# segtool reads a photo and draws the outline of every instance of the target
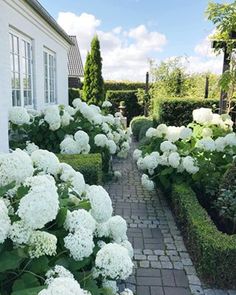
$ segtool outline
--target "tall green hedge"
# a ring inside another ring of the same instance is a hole
[[[57,154],[58,157],[60,161],[66,163],[70,165],[77,171],[78,171],[83,174],[84,177],[86,182],[87,183],[91,185],[94,184],[101,184],[102,182],[103,175],[102,170],[102,159],[100,154],[92,154],[82,155],[78,154],[72,155]]]
[[[139,82],[125,82],[109,81],[105,81],[105,92],[109,91],[124,90],[122,91],[130,90],[145,89],[145,83]]]
[[[216,113],[219,109],[219,99],[199,99],[177,98],[174,99],[160,100],[158,104],[158,114],[152,114],[158,118],[160,122],[169,125],[177,126],[186,125],[192,121],[192,110],[202,107],[207,108],[212,108]],[[232,103],[235,105],[235,102]]]
[[[110,101],[113,105],[112,109],[113,113],[119,111],[118,107],[119,107],[121,101],[125,101],[124,102],[126,109],[126,114],[128,122],[129,123],[132,119],[132,118],[140,115],[143,114],[143,107],[139,105],[137,96],[136,95],[136,91],[132,90],[127,90],[129,91],[108,91],[106,94],[106,99]]]
[[[236,235],[228,235],[223,233],[218,230],[205,209],[199,203],[195,194],[189,186],[185,184],[174,184],[172,192],[171,199],[178,221],[181,225],[187,246],[195,263],[196,269],[205,282],[221,288],[236,288]]]

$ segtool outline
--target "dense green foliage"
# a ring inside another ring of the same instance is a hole
[[[72,106],[72,103],[74,99],[79,98],[82,96],[82,91],[81,89],[73,88],[69,88],[69,93],[68,91],[69,95],[69,105]]]
[[[111,81],[105,81],[104,84],[105,92],[109,91],[120,90],[124,90],[122,91],[128,90],[132,90],[145,89],[145,83],[141,82],[134,82],[126,81],[128,82]]]
[[[139,132],[138,139],[140,141],[141,141],[145,138],[146,132],[149,128],[153,127],[153,120],[149,119],[151,120],[144,121]]]
[[[74,169],[79,172],[83,174],[86,183],[90,184],[90,185],[94,184],[98,184],[97,185],[102,183],[102,161],[101,154],[96,154],[78,155],[80,154],[72,155],[58,154],[57,156],[61,162],[64,162],[70,165]]]
[[[184,184],[174,184],[171,196],[171,200],[178,220],[182,227],[186,241],[191,253],[197,269],[206,282],[222,287],[232,288],[235,287],[236,279],[236,235],[231,236],[224,234],[218,230],[209,217],[206,211],[199,203],[195,194],[191,188]]]
[[[124,106],[126,107],[125,114],[127,116],[128,124],[132,119],[134,117],[140,115],[143,113],[143,109],[138,102],[138,99],[136,95],[136,91],[132,90],[129,90],[125,91],[108,91],[106,95],[106,99],[111,102],[113,106],[112,107],[113,113],[119,111],[119,109],[118,108],[121,102],[124,102]]]
[[[218,107],[218,100],[212,100],[208,99],[204,100],[198,99],[186,99],[177,98],[173,99],[163,99],[159,101],[158,109],[158,113],[153,115],[156,115],[161,123],[165,123],[167,125],[177,126],[186,125],[190,122],[192,121],[192,111],[195,109],[202,107],[209,108],[213,108],[211,109],[216,110]]]
[[[138,116],[133,118],[130,124],[130,126],[132,130],[133,135],[136,140],[140,140],[140,135],[141,129],[147,127],[145,126],[150,126],[148,127],[149,129],[152,125],[152,120],[146,117],[142,116]]]
[[[86,102],[91,103],[98,105],[102,105],[101,104],[104,99],[104,83],[102,75],[102,59],[100,49],[100,44],[97,34],[93,39],[91,43],[91,51],[88,53],[85,66],[84,80],[83,89],[83,97]]]

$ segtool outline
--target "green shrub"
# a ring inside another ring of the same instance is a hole
[[[213,112],[214,111],[218,108],[219,100],[212,100],[208,99],[204,100],[190,99],[176,99],[178,98],[174,99],[160,100],[158,110],[159,108],[159,113],[157,116],[159,119],[161,123],[165,123],[165,124],[173,126],[177,126],[186,125],[192,121],[192,111],[195,109],[202,107],[209,108],[213,108]]]
[[[138,100],[136,95],[136,91],[128,90],[130,91],[108,91],[106,94],[106,99],[110,101],[113,105],[112,109],[113,113],[119,111],[118,107],[119,107],[121,101],[124,101],[124,104],[126,108],[126,113],[128,124],[132,119],[134,117],[143,114],[143,108],[139,105]]]
[[[120,90],[125,91],[130,90],[145,89],[146,85],[145,83],[141,82],[125,82],[109,81],[105,81],[105,92],[110,91],[114,91]]]
[[[132,130],[133,135],[137,141],[139,138],[139,134],[142,127],[144,123],[149,122],[150,122],[150,119],[146,118],[148,117],[141,116],[137,116],[139,117],[134,117],[130,123],[130,126]]]
[[[146,120],[148,121],[144,121],[139,132],[138,140],[140,141],[145,137],[146,133],[147,130],[151,127],[153,127],[153,121],[151,120]]]
[[[71,88],[69,88],[69,105],[72,106],[72,103],[75,98],[77,98],[81,97],[81,89]]]
[[[74,155],[70,155],[58,154],[57,156],[61,162],[64,162],[70,165],[77,171],[78,171],[84,175],[85,181],[87,183],[91,185],[94,184],[101,184],[102,182],[102,175],[103,177],[102,168],[102,159],[100,154],[95,154],[79,155],[81,154]]]
[[[172,191],[171,198],[175,213],[179,222],[182,227],[186,242],[196,266],[198,272],[205,282],[224,288],[232,288],[236,287],[236,235],[228,235],[223,233],[218,230],[204,208],[199,203],[195,194],[191,188],[185,184],[175,184]]]

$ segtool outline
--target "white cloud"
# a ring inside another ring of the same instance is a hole
[[[77,36],[83,60],[84,62],[88,50],[89,50],[92,37],[97,33],[99,37],[101,46],[103,61],[103,74],[105,79],[130,80],[144,80],[146,71],[148,70],[148,59],[153,52],[158,52],[162,51],[167,42],[166,36],[156,31],[149,31],[145,25],[140,25],[127,31],[124,30],[121,26],[113,28],[111,31],[106,32],[98,29],[102,22],[93,15],[85,13],[79,15],[69,12],[60,12],[57,21],[64,29],[69,34]]]

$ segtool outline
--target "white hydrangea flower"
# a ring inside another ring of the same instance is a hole
[[[156,129],[157,129],[158,135],[158,137],[162,137],[167,134],[168,130],[168,128],[166,124],[161,124],[159,125],[158,125]]]
[[[108,139],[112,139],[113,141],[113,134],[112,136],[111,130],[109,126],[106,122],[103,122],[101,127],[103,132],[105,132],[107,135]]]
[[[113,131],[113,136],[115,143],[119,143],[119,142],[121,139],[121,134],[115,131],[114,133]]]
[[[110,101],[106,100],[102,103],[102,107],[104,108],[108,108],[112,107],[112,103]]]
[[[28,155],[30,155],[35,151],[39,149],[39,148],[36,144],[29,141],[27,141],[26,144],[25,150],[23,151],[27,152]]]
[[[108,222],[109,223],[110,235],[113,240],[114,241],[118,243],[122,242],[123,240],[127,240],[127,225],[126,221],[120,216],[118,215],[110,218]]]
[[[94,138],[95,145],[99,147],[103,147],[107,146],[108,139],[107,138],[104,134],[97,134]]]
[[[142,151],[138,149],[135,149],[133,153],[133,158],[136,162],[142,155]]]
[[[72,121],[74,120],[72,116],[65,110],[64,109],[63,115],[61,117],[61,126],[64,127],[69,125],[71,120]]]
[[[89,144],[89,137],[87,133],[81,130],[77,131],[74,135],[74,138],[79,145],[80,146],[87,146],[85,145]]]
[[[97,223],[96,225],[95,236],[100,238],[105,237],[109,237],[110,233],[109,223],[109,219],[108,221],[101,223]]]
[[[13,182],[17,182],[15,183],[18,184],[22,183],[25,179],[26,178],[32,176],[34,171],[33,164],[31,159],[29,155],[25,152],[19,149],[17,149],[17,150],[11,153],[7,154],[0,154],[0,186],[4,186],[9,184]]]
[[[29,226],[27,226],[22,220],[13,223],[10,228],[9,234],[9,238],[14,242],[12,243],[19,245],[24,244],[28,244],[30,238],[33,231]]]
[[[215,145],[216,151],[221,152],[223,152],[226,146],[227,145],[224,137],[218,137],[215,141]]]
[[[90,201],[91,205],[91,214],[95,219],[96,221],[100,223],[105,222],[112,216],[113,209],[111,200],[108,194],[105,189],[101,186],[100,186],[93,185],[89,187],[87,192],[87,196]]]
[[[27,109],[22,107],[16,106],[14,107],[12,107],[9,112],[9,121],[13,123],[14,124],[18,125],[29,124],[30,122],[30,116],[27,111]]]
[[[118,288],[117,283],[115,280],[104,280],[102,283],[102,287],[108,289],[113,293],[111,294],[116,294],[118,292]]]
[[[201,124],[205,124],[210,123],[213,119],[213,114],[211,109],[207,108],[198,108],[200,109],[195,109],[192,114],[193,114],[193,120],[198,123]]]
[[[212,129],[211,129],[207,127],[205,127],[204,129],[203,127],[202,134],[203,139],[204,138],[208,138],[213,136],[213,132]]]
[[[79,98],[75,98],[72,103],[72,104],[75,108],[79,108],[81,106],[82,100]]]
[[[64,108],[66,112],[67,112],[71,115],[69,116],[74,116],[76,112],[75,108],[72,107],[68,105],[67,104]]]
[[[163,166],[169,166],[169,152],[166,152],[162,154],[159,158],[159,164]]]
[[[91,215],[90,213],[83,209],[79,209],[71,212],[69,211],[68,210],[67,215],[64,226],[66,230],[68,230],[73,233],[74,232],[75,232],[81,227],[91,231],[92,233],[94,232],[96,227],[96,223],[94,219]]]
[[[155,186],[153,181],[151,180],[150,179],[148,175],[144,174],[143,174],[141,178],[141,182],[143,187],[147,190],[150,191],[154,190],[154,188]]]
[[[110,154],[112,154],[112,155],[116,153],[117,148],[116,143],[112,140],[108,140],[107,142],[107,146],[109,150]]]
[[[172,126],[168,126],[167,128],[167,132],[165,138],[169,141],[174,143],[175,142],[179,140],[180,138],[181,127]]]
[[[160,149],[163,153],[168,152],[173,152],[177,151],[177,146],[171,142],[169,141],[163,141],[160,146]]]
[[[180,164],[180,160],[181,160],[180,156],[178,152],[171,152],[168,159],[169,165],[174,168],[178,168],[178,167]]]
[[[204,138],[200,140],[196,143],[196,147],[201,149],[205,151],[215,151],[215,143],[213,139],[211,138]]]
[[[49,222],[55,219],[57,215],[59,208],[59,197],[57,192],[57,188],[54,182],[45,175],[41,175],[39,176],[35,176],[31,178],[26,179],[25,185],[28,186],[31,184],[33,184],[30,188],[29,192],[20,200],[19,206],[17,212],[18,215],[24,222],[26,224],[33,229],[38,229],[42,228]]]
[[[150,170],[154,170],[156,167],[157,169],[157,167],[159,163],[158,158],[152,155],[148,155],[144,157],[143,160],[143,165],[144,169]]]
[[[93,235],[91,231],[82,227],[78,227],[75,233],[70,233],[64,238],[65,248],[66,248],[70,251],[70,255],[72,256],[74,260],[79,261],[83,260],[85,258],[90,256],[93,252],[94,244],[93,239]]]
[[[70,182],[71,185],[74,191],[80,196],[85,192],[86,188],[86,186],[85,181],[83,176],[80,172],[76,171],[70,166],[63,163],[63,165],[58,166],[60,167],[59,170],[61,170],[61,174],[60,179],[64,181],[65,182]]]
[[[119,171],[114,171],[114,176],[116,179],[120,179],[122,177],[122,173]]]
[[[149,138],[158,137],[159,134],[157,129],[152,127],[150,128],[146,131],[146,137]]]
[[[45,255],[49,256],[53,256],[56,255],[57,245],[57,237],[47,232],[41,231],[34,231],[31,236],[29,242],[29,254],[31,258],[38,258]]]
[[[192,129],[187,127],[181,126],[180,129],[180,133],[179,135],[180,139],[185,140],[191,138],[193,132]]]
[[[132,273],[133,265],[132,261],[128,253],[127,249],[122,246],[115,243],[110,243],[101,248],[98,252],[95,261],[95,266],[98,272],[99,273],[105,278],[109,278],[113,280],[115,280],[119,279],[124,280],[128,278],[131,274]]]
[[[188,173],[193,174],[197,173],[199,170],[199,168],[196,164],[194,158],[193,158],[190,156],[186,156],[185,158],[184,156],[182,163],[183,167]]]
[[[236,134],[234,133],[229,133],[231,134],[228,134],[225,136],[225,140],[226,144],[232,147],[232,146],[236,146]]]
[[[0,225],[1,223],[0,230],[0,244],[2,244],[5,240],[7,237],[10,230],[11,224],[10,218],[9,218],[8,214],[8,210],[6,205],[3,200],[0,199]]]
[[[123,292],[120,293],[120,295],[134,295],[132,291],[132,290],[126,288]]]
[[[81,288],[79,284],[74,278],[66,277],[59,277],[50,281],[50,282],[47,288],[39,292],[38,295],[85,295],[91,295],[91,293],[82,289]]]
[[[74,277],[72,273],[62,266],[60,265],[55,265],[55,267],[54,268],[49,270],[46,274],[47,280],[46,279],[46,284],[49,285],[55,278],[62,277],[67,278],[71,278],[73,279]]]
[[[59,160],[54,153],[44,150],[39,149],[39,150],[34,151],[31,156],[33,163],[36,167],[37,169],[41,170],[45,173],[51,174],[55,176],[56,176],[59,170]]]
[[[80,152],[79,146],[78,145],[76,141],[70,136],[66,136],[62,142],[60,144],[60,150],[62,154],[79,154]]]
[[[51,105],[53,106],[48,106],[44,111],[44,119],[49,125],[49,129],[53,131],[54,131],[58,130],[61,126],[61,120],[59,107],[56,105]]]
[[[133,258],[134,254],[133,246],[132,245],[128,240],[125,240],[121,242],[120,245],[124,247],[128,250],[128,253],[131,259]]]

